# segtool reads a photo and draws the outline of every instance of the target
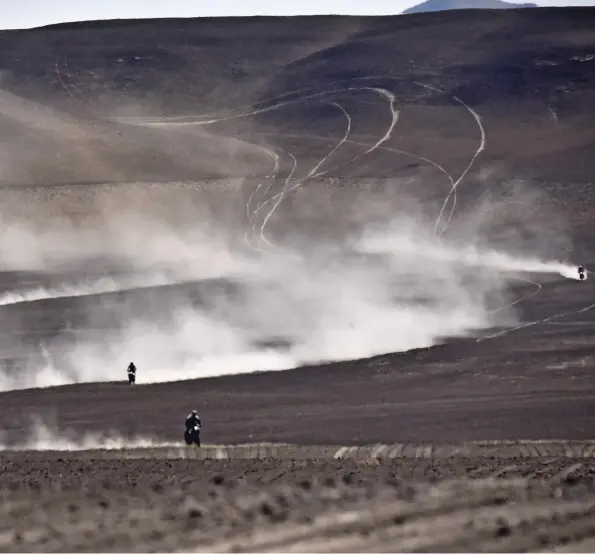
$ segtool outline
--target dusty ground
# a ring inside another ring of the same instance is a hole
[[[419,177],[396,206],[406,212],[410,195],[437,208],[478,149],[482,134],[471,109],[481,118],[488,143],[458,190],[458,211],[486,192],[504,198],[509,178],[530,180],[543,196],[529,198],[527,211],[546,248],[565,235],[574,248],[558,248],[560,256],[595,266],[593,191],[595,9],[452,13],[393,18],[316,18],[104,23],[0,33],[0,138],[3,232],[1,292],[11,292],[132,269],[119,257],[88,257],[84,239],[77,259],[50,275],[33,270],[35,248],[55,222],[67,224],[70,238],[101,221],[143,215],[174,228],[200,220],[240,236],[246,227],[246,201],[257,187],[279,192],[292,172],[292,155],[303,179],[342,138],[350,115],[350,135],[313,185],[303,188],[281,207],[271,235],[281,243],[295,232],[342,235],[351,228],[350,207],[367,202],[395,210],[394,189]],[[43,452],[0,453],[0,550],[11,551],[235,550],[565,551],[593,550],[595,499],[591,458],[550,456],[378,460],[126,460]],[[282,441],[305,445],[354,445],[401,441],[441,443],[493,439],[591,439],[594,435],[593,278],[585,283],[557,280],[524,283],[516,293],[523,326],[492,337],[489,333],[432,348],[282,372],[146,385],[139,367],[139,386],[97,383],[0,393],[0,426],[10,444],[24,440],[36,413],[75,433],[113,431],[179,441],[181,419],[190,407],[200,409],[207,442]],[[0,342],[2,377],[28,379],[45,360],[47,343],[67,376],[87,362],[65,357],[87,335],[107,347],[132,314],[168,325],[166,315],[183,298],[199,305],[218,295],[236,293],[233,282],[191,283],[192,295],[180,287],[29,301],[0,306]],[[401,113],[393,134],[357,164],[347,162],[379,143],[391,123],[390,96]],[[210,112],[226,119],[201,128],[170,125],[174,116],[186,124]],[[32,235],[10,235],[9,222],[31,227]],[[149,118],[167,126],[146,127]],[[314,218],[311,206],[325,206]]]
[[[67,453],[53,453],[32,461],[27,454],[2,454],[0,546],[1,551],[197,551],[435,551],[590,551],[595,531],[592,514],[595,509],[594,462],[585,459],[513,460],[458,458],[443,460],[382,460],[375,462],[308,460],[298,461],[268,460],[223,461],[211,460],[75,460]]]

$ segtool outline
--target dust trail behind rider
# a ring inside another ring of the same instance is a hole
[[[129,384],[133,384],[135,383],[136,375],[136,367],[132,361],[128,366],[127,371]]]

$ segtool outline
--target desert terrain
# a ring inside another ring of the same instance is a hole
[[[576,266],[595,267],[593,212],[595,65],[595,8],[544,8],[525,10],[468,10],[387,17],[314,17],[90,22],[0,33],[0,512],[0,551],[590,551],[594,548],[595,362],[592,277],[579,281]],[[201,413],[204,445],[198,450],[181,444],[184,418],[192,408]],[[137,385],[125,383],[128,362],[138,365]]]

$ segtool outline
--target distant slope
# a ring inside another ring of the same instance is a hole
[[[407,14],[431,12],[458,9],[505,9],[528,8],[539,7],[534,3],[515,4],[501,0],[427,0],[427,1],[408,9],[402,13]]]
[[[424,182],[430,187],[430,175],[441,183],[445,175],[433,165],[410,154],[431,160],[450,173],[463,172],[478,141],[477,122],[454,96],[479,113],[489,136],[481,163],[502,166],[520,179],[591,183],[595,172],[595,117],[595,7],[566,8],[463,10],[384,17],[293,17],[213,18],[90,22],[0,33],[0,184],[33,184],[152,180],[162,182],[217,178],[263,179],[277,167],[272,151],[292,152],[302,168],[319,164],[323,147],[329,153],[345,133],[346,115],[331,102],[338,102],[352,118],[350,141],[342,144],[322,170],[328,178],[409,179],[425,171]],[[395,132],[381,146],[409,153],[400,154],[379,148],[351,163],[346,163],[384,136],[391,122],[385,98],[374,89],[390,91],[401,114]],[[135,119],[183,118],[162,126],[129,125]],[[225,115],[218,124],[194,125],[191,121]],[[288,174],[292,167],[289,163],[277,169]]]

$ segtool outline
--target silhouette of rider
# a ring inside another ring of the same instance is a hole
[[[200,418],[198,415],[197,410],[192,410],[192,411],[187,417],[185,421],[186,430],[188,431],[192,429],[195,425],[202,427]]]
[[[136,367],[132,361],[128,366],[127,371],[129,379],[129,382],[132,382],[132,379],[136,377]]]

